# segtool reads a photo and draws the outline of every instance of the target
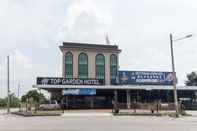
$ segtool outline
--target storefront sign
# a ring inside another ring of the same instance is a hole
[[[173,83],[173,76],[172,72],[159,72],[143,71],[119,71],[119,84],[128,85],[172,85]]]
[[[63,90],[63,93],[62,91],[63,95],[96,95],[96,89],[92,89],[83,88],[79,89],[69,89]]]
[[[103,80],[93,79],[77,79],[63,78],[43,77],[37,77],[37,85],[103,85],[104,83],[104,81]]]

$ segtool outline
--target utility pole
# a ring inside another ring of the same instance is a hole
[[[10,86],[9,88],[10,84],[9,76],[10,78],[9,74],[10,76],[9,71],[9,54],[7,57],[7,112],[9,115],[10,111]]]
[[[177,79],[175,70],[174,57],[173,46],[173,42],[174,42],[188,38],[192,37],[194,35],[190,34],[185,36],[177,39],[173,39],[173,37],[171,33],[170,36],[170,40],[171,54],[172,67],[173,77],[173,82],[174,96],[174,101],[176,113],[176,117],[179,117],[179,110],[178,103],[177,90],[176,86],[177,82]]]
[[[20,98],[20,82],[18,85],[18,98]]]
[[[178,100],[177,95],[176,82],[176,78],[175,67],[174,60],[173,45],[173,41],[172,34],[170,34],[170,40],[171,54],[172,68],[173,77],[173,81],[174,95],[174,101],[176,113],[176,117],[179,117],[179,113]]]

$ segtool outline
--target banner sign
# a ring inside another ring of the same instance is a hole
[[[69,78],[65,78],[49,77],[37,77],[37,85],[104,85],[104,80],[94,79],[83,79]]]
[[[128,85],[173,85],[173,76],[172,72],[159,72],[143,71],[119,71],[119,84]]]
[[[63,95],[96,95],[96,89],[82,88],[80,89],[69,89],[63,90],[63,93],[62,91]]]

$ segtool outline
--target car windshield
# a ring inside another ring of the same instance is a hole
[[[50,105],[51,104],[56,104],[56,101],[51,101]]]

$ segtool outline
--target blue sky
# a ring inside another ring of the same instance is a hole
[[[107,33],[112,44],[116,42],[122,50],[120,57],[120,68],[126,70],[142,70],[171,71],[169,37],[169,33],[173,33],[174,38],[178,38],[193,33],[194,37],[180,41],[175,43],[175,59],[176,69],[180,85],[184,84],[187,73],[197,70],[197,62],[195,58],[197,55],[196,48],[197,50],[197,21],[196,14],[197,10],[196,6],[197,2],[194,0],[128,0],[121,1],[115,0],[42,0],[2,0],[0,3],[0,39],[1,43],[0,54],[0,97],[6,96],[6,56],[10,54],[11,64],[10,68],[11,72],[11,91],[16,92],[18,83],[22,84],[21,94],[27,92],[35,82],[36,76],[61,76],[61,53],[58,47],[64,41],[94,43],[105,44],[105,37]]]

